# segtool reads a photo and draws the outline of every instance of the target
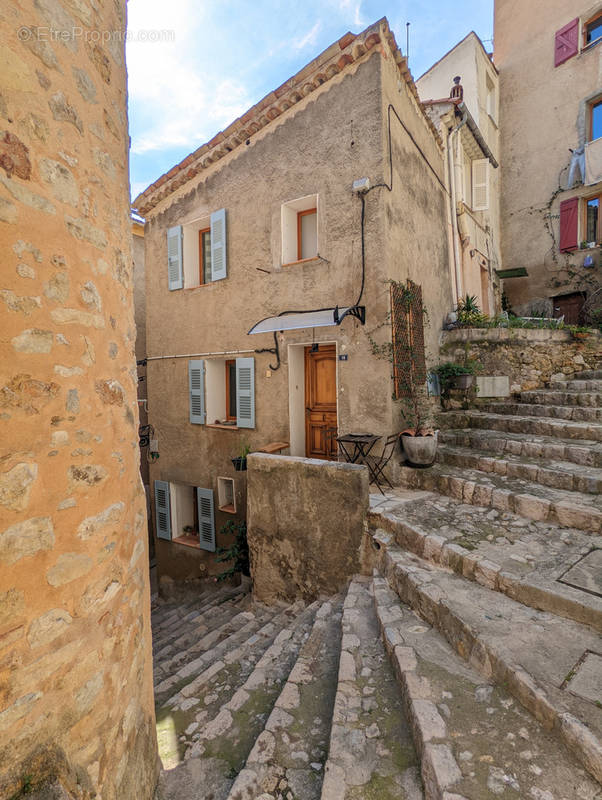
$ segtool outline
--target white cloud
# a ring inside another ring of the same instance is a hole
[[[191,0],[181,0],[167,4],[162,0],[129,0],[129,29],[135,36],[127,44],[127,55],[130,101],[133,117],[137,120],[136,129],[132,129],[132,153],[142,154],[172,147],[185,147],[191,150],[209,139],[243,112],[250,104],[245,87],[233,79],[217,81],[212,72],[218,69],[209,68],[201,61],[203,34],[203,17],[198,5]],[[145,42],[136,40],[136,31],[153,30],[174,30],[173,41]],[[141,127],[139,118],[146,121]]]
[[[293,45],[296,50],[301,50],[311,45],[311,46],[315,45],[317,40],[317,36],[320,31],[322,26],[320,21],[317,21],[310,31],[301,39]]]
[[[351,24],[357,27],[365,27],[367,23],[365,21],[361,12],[362,0],[339,0],[339,8],[346,20],[351,20]]]

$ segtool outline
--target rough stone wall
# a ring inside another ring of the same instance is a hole
[[[279,599],[291,601],[297,597],[312,601],[322,593],[330,595],[340,590],[354,573],[359,572],[368,560],[364,552],[364,531],[368,509],[368,469],[357,465],[300,458],[254,454],[248,457],[248,536],[254,592],[258,600],[269,603]]]
[[[104,800],[143,800],[152,797],[157,771],[154,724],[145,505],[138,469],[137,421],[128,180],[128,139],[123,38],[125,1],[22,0],[3,4],[0,13],[0,241],[2,256],[0,371],[0,799],[14,796],[25,783],[57,778],[74,797],[100,797]],[[102,38],[115,30],[112,42]]]
[[[465,329],[443,332],[440,360],[462,363],[466,356],[476,359],[482,366],[482,376],[509,376],[511,393],[543,388],[553,375],[561,373],[568,377],[579,371],[596,368],[602,356],[602,335],[594,333],[583,340],[575,340],[567,330],[500,329]]]

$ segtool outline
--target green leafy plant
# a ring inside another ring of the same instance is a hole
[[[219,531],[219,535],[225,535],[234,534],[234,540],[229,546],[216,548],[216,559],[217,563],[226,563],[233,562],[231,566],[222,572],[216,577],[216,581],[220,582],[235,575],[237,573],[241,573],[246,576],[250,576],[250,569],[249,552],[247,538],[247,526],[245,520],[229,520]]]
[[[435,370],[439,378],[442,396],[447,397],[451,388],[453,388],[455,378],[461,375],[474,375],[479,369],[478,363],[473,359],[466,359],[465,364],[460,364],[453,362],[446,362],[438,366]]]
[[[241,445],[241,449],[238,457],[242,459],[246,459],[246,457],[250,454],[251,450],[250,446],[246,442]]]
[[[456,309],[458,324],[462,327],[484,327],[488,320],[488,316],[482,313],[478,305],[476,296],[471,296],[467,294],[464,298],[461,298],[458,302]]]

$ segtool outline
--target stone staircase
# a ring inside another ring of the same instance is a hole
[[[267,607],[255,602],[243,589],[223,588],[181,603],[157,601],[153,613],[157,721],[163,767],[156,800],[511,800],[602,800],[602,545],[599,498],[602,467],[602,422],[562,416],[560,409],[600,408],[602,371],[521,395],[520,403],[446,415],[454,426],[443,433],[439,462],[430,470],[404,470],[404,488],[370,497],[369,532],[375,568],[373,576],[355,576],[344,596]],[[548,416],[523,412],[523,407],[553,409]]]

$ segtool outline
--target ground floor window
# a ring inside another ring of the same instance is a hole
[[[585,241],[589,243],[599,241],[600,221],[600,196],[596,196],[585,200]]]
[[[155,523],[158,538],[210,551],[215,551],[215,531],[213,490],[175,482],[155,481]]]

